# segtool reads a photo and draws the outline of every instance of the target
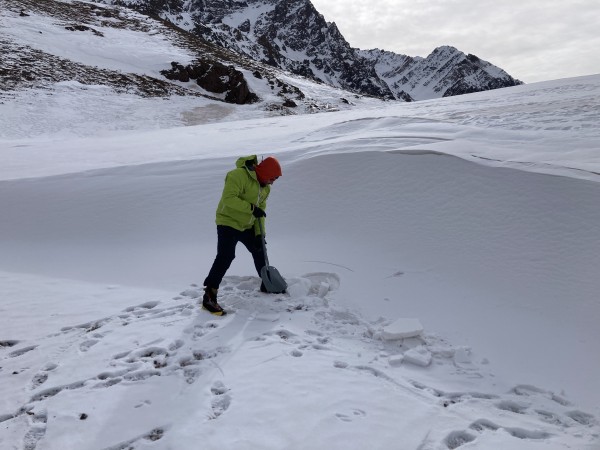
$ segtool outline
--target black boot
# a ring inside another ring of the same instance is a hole
[[[203,296],[203,302],[202,304],[203,308],[210,312],[212,314],[220,316],[226,315],[226,311],[218,304],[217,299],[217,294],[218,290],[210,287],[205,287],[205,292]]]

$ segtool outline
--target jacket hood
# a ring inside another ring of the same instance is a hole
[[[258,164],[258,160],[256,155],[252,155],[248,156],[240,157],[236,162],[236,167],[239,168],[247,167],[246,163],[249,161],[253,162],[254,166]]]

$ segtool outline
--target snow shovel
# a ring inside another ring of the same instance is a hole
[[[265,266],[261,270],[260,276],[265,287],[268,293],[284,293],[287,288],[287,283],[276,268],[269,265],[263,229],[262,221],[258,218],[261,235],[261,239],[265,260]]]

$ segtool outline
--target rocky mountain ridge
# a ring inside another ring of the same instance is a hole
[[[402,55],[382,50],[361,50],[351,47],[334,23],[327,22],[309,0],[103,0],[104,2],[133,8],[145,13],[159,16],[207,41],[280,69],[356,93],[387,99],[396,99],[408,101],[443,97],[523,84],[503,70],[478,57],[447,46],[437,48],[425,58]]]
[[[241,105],[253,104],[268,114],[298,114],[351,108],[355,105],[394,99],[409,101],[446,96],[497,88],[520,83],[498,68],[472,55],[467,55],[451,47],[441,47],[426,58],[404,56],[381,50],[357,50],[348,44],[334,24],[326,22],[308,0],[250,0],[246,1],[202,0],[108,0],[103,3],[74,0],[2,0],[0,40],[0,102],[22,89],[52,90],[57,83],[78,83],[84,86],[105,86],[118,93],[149,97],[191,96]],[[137,53],[144,55],[144,62],[138,61]],[[156,56],[151,48],[158,44]]]
[[[16,91],[26,89],[53,90],[57,83],[78,83],[84,86],[106,86],[115,92],[145,97],[193,96],[240,105],[258,103],[260,109],[280,114],[335,110],[341,105],[350,107],[352,95],[346,91],[326,89],[320,91],[304,80],[288,76],[280,70],[224,48],[185,31],[165,20],[145,15],[126,7],[73,0],[2,0],[0,36],[0,102],[13,96]],[[152,56],[154,50],[146,47],[156,43],[166,47]],[[137,61],[138,57],[127,51],[147,54],[147,61]],[[126,63],[120,67],[115,62],[131,59],[135,64]],[[304,87],[312,91],[312,97],[304,94]],[[133,38],[138,44],[126,42]]]
[[[377,73],[388,85],[398,98],[408,95],[415,100],[419,100],[452,96],[517,85],[522,83],[516,80],[503,70],[471,54],[466,54],[451,46],[443,46],[434,49],[432,53],[425,58],[402,55],[377,49],[371,50],[361,50],[357,53],[373,64]]]

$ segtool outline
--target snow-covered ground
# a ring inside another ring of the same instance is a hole
[[[359,99],[344,112],[271,118],[259,105],[235,106],[197,98],[142,99],[132,95],[117,95],[107,88],[66,82],[49,89],[10,92],[0,105],[0,449],[398,449],[600,449],[600,297],[600,75],[409,104]],[[291,285],[286,295],[261,295],[250,257],[242,247],[219,292],[229,316],[213,317],[198,307],[203,281],[217,250],[214,216],[224,177],[239,156],[254,153],[279,157],[285,175],[275,183],[267,212],[269,259]],[[339,98],[340,92],[289,77],[316,99]],[[42,47],[28,30],[29,45]],[[60,28],[43,21],[47,33]],[[154,60],[145,54],[130,63]]]
[[[67,137],[63,130],[1,141],[0,226],[1,253],[0,442],[2,448],[55,449],[192,449],[201,441],[204,449],[360,448],[599,449],[600,361],[598,355],[600,308],[600,203],[598,127],[600,76],[538,84],[436,101],[305,116],[233,121],[147,131],[105,132],[91,127],[81,137]],[[268,244],[271,262],[289,279],[288,295],[261,295],[249,255],[241,248],[219,294],[230,315],[218,319],[198,308],[202,282],[215,254],[214,212],[224,176],[238,156],[255,152],[280,158],[285,175],[275,184],[268,210]],[[414,318],[424,329],[405,339],[394,334],[394,321]],[[138,116],[157,114],[153,109],[141,109]]]

